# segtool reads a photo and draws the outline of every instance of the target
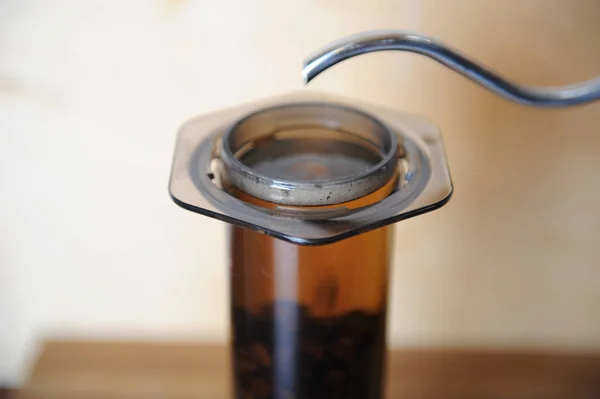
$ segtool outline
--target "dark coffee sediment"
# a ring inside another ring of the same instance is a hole
[[[259,312],[253,313],[239,307],[232,307],[232,330],[235,398],[243,399],[293,398],[298,399],[351,399],[380,398],[382,394],[384,355],[385,351],[385,312],[373,313],[356,310],[334,317],[314,317],[306,307],[293,302],[283,301],[264,306]]]

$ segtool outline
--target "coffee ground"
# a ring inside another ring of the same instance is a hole
[[[383,370],[385,347],[385,313],[372,313],[356,310],[340,316],[327,318],[311,316],[306,307],[291,302],[277,302],[256,313],[251,313],[235,306],[232,310],[234,382],[236,399],[378,399],[382,397]]]

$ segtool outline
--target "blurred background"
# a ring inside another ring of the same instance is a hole
[[[179,209],[169,198],[167,185],[176,131],[185,120],[203,113],[302,87],[300,72],[302,58],[333,39],[365,30],[390,28],[420,31],[445,41],[518,82],[534,85],[557,85],[581,81],[600,74],[600,2],[593,0],[528,0],[488,1],[468,0],[296,1],[56,0],[0,0],[0,319],[0,385],[17,386],[23,382],[42,342],[49,337],[65,339],[226,342],[228,330],[227,266],[225,224]],[[313,89],[354,97],[425,115],[437,123],[444,135],[456,192],[451,202],[440,210],[399,224],[391,294],[389,341],[392,347],[482,348],[587,353],[600,352],[600,178],[600,109],[597,104],[565,110],[543,110],[521,107],[500,99],[426,58],[402,53],[379,53],[353,59],[314,80]]]

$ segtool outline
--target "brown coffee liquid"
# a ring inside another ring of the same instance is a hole
[[[240,399],[326,399],[378,399],[382,397],[389,256],[391,228],[385,227],[329,245],[319,246],[301,246],[275,239],[254,231],[232,227],[230,244],[231,250],[231,319],[235,398]],[[363,206],[383,199],[391,192],[396,182],[392,181],[375,192],[344,205],[351,207]],[[274,207],[271,203],[232,190],[239,199],[266,207]]]

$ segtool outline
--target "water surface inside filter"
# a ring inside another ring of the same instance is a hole
[[[362,144],[348,141],[328,138],[312,138],[275,139],[264,140],[254,145],[240,157],[240,161],[252,169],[256,173],[274,179],[297,181],[323,180],[334,178],[343,178],[357,175],[377,165],[381,160],[381,156]]]

